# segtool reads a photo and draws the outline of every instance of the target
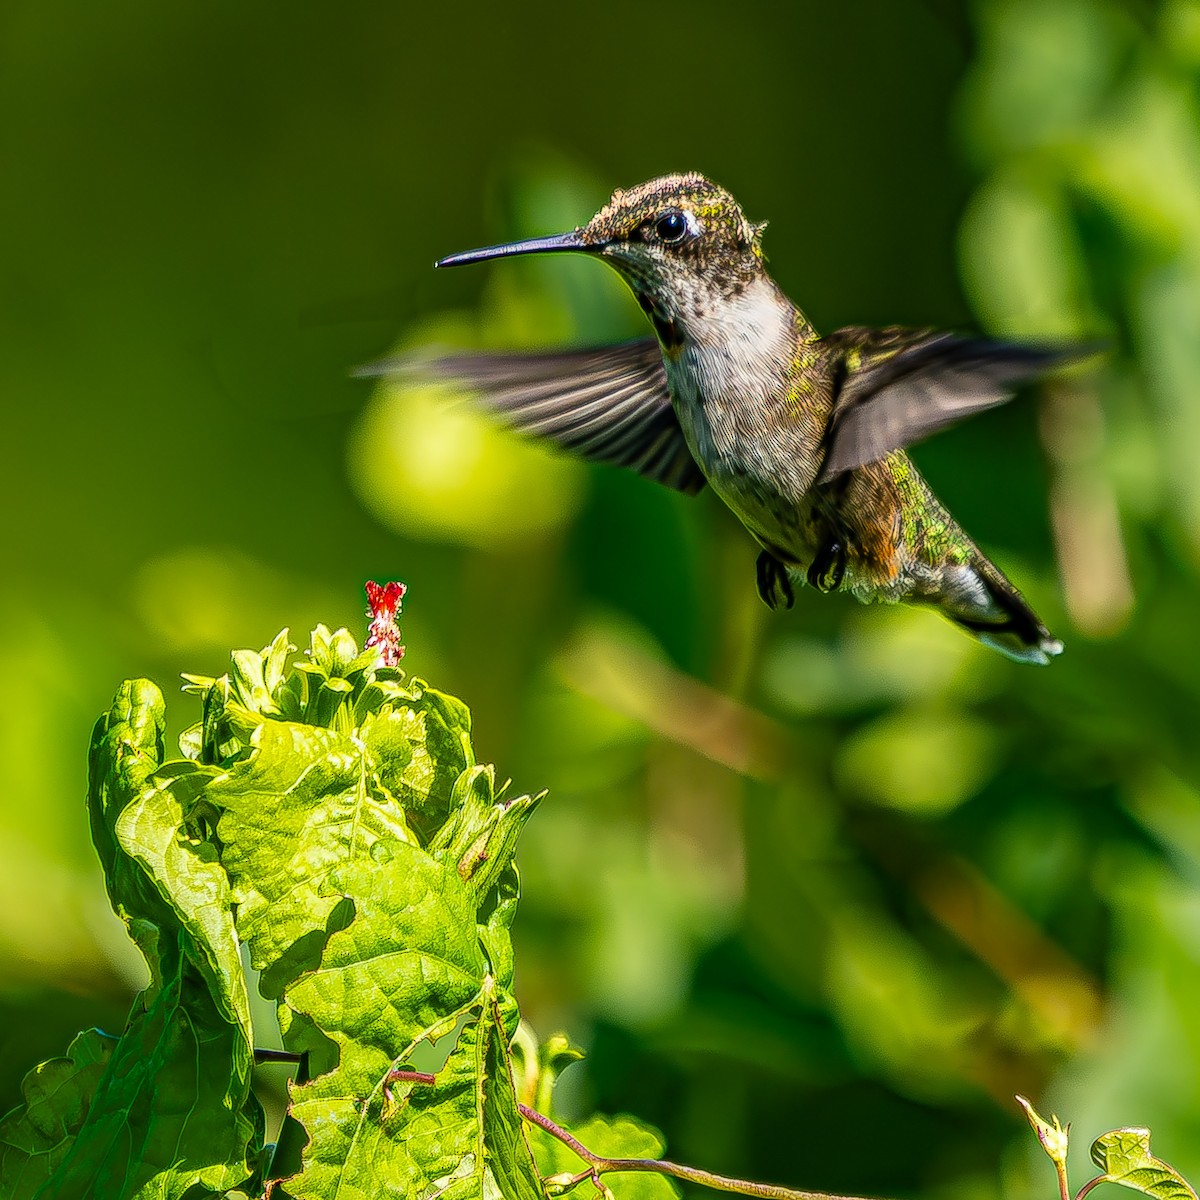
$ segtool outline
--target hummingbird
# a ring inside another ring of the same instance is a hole
[[[578,253],[607,261],[627,283],[653,327],[653,336],[601,348],[503,353],[447,353],[415,364],[421,372],[471,393],[506,424],[594,462],[621,465],[690,496],[711,487],[759,545],[755,585],[770,608],[793,606],[796,585],[849,593],[861,602],[902,602],[930,607],[983,643],[1018,661],[1045,665],[1063,649],[1015,586],[981,551],[935,496],[903,448],[941,429],[1010,399],[1018,386],[1093,349],[1018,344],[925,329],[848,327],[822,336],[767,272],[762,223],[751,223],[731,193],[696,172],[664,176],[614,194],[592,218],[572,231],[447,255],[434,265],[441,268],[530,254]],[[413,370],[413,360],[389,359],[359,369],[365,376]]]

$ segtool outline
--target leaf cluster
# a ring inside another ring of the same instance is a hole
[[[614,1200],[671,1200],[679,1180],[779,1200],[816,1200],[821,1194],[731,1179],[663,1160],[661,1136],[633,1118],[592,1116],[571,1132],[551,1117],[556,1077],[581,1054],[560,1034],[540,1046],[518,1014],[510,931],[519,898],[516,841],[541,797],[506,797],[491,767],[475,763],[466,706],[357,647],[349,633],[317,627],[304,658],[294,661],[286,630],[260,652],[235,651],[230,672],[218,679],[187,675],[187,688],[202,701],[202,718],[182,735],[178,757],[166,757],[164,696],[146,680],[126,681],[93,729],[87,811],[111,902],[144,957],[149,978],[120,1033],[85,1030],[62,1057],[40,1064],[23,1081],[24,1103],[0,1121],[0,1200],[194,1200],[225,1195],[307,1200],[398,1198],[545,1200],[585,1185]],[[1111,1181],[1165,1200],[1196,1200],[1195,1192],[1173,1169],[1150,1154],[1148,1130],[1129,1128],[1101,1136],[1091,1151],[1101,1171],[1074,1196]],[[274,1003],[284,1056],[299,1064],[279,1140],[268,1145],[263,1109],[252,1088],[257,1041],[251,1017],[250,986]],[[1069,1132],[1020,1101],[1059,1175],[1060,1200],[1072,1200],[1065,1171]]]
[[[179,757],[166,756],[164,697],[148,680],[126,682],[94,728],[90,756],[88,814],[111,901],[145,958],[150,979],[120,1033],[83,1032],[64,1057],[37,1066],[24,1083],[25,1104],[0,1122],[0,1196],[11,1197],[191,1198],[236,1192],[317,1200],[332,1196],[545,1196],[517,1107],[508,1048],[518,1025],[509,930],[520,890],[512,853],[537,797],[504,798],[491,768],[474,762],[468,709],[458,700],[379,662],[376,650],[360,651],[349,633],[316,628],[305,657],[294,661],[286,630],[261,652],[235,651],[230,672],[220,678],[184,677],[203,705],[202,719],[181,736]],[[263,1111],[251,1087],[255,1041],[249,994],[254,976],[261,994],[275,1002],[284,1050],[300,1064],[279,1146],[266,1146]],[[428,1086],[389,1083],[418,1050],[450,1044]]]

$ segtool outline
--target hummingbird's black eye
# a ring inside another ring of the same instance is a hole
[[[687,236],[691,229],[690,224],[684,212],[677,209],[670,209],[663,213],[655,222],[655,231],[660,240],[666,243],[679,243]]]

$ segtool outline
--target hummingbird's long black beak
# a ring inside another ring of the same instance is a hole
[[[439,268],[476,263],[503,257],[552,252],[581,251],[589,248],[583,241],[578,231],[571,231],[566,233],[471,250],[449,255],[437,261],[434,266]]]

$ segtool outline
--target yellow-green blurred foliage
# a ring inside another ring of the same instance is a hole
[[[1071,0],[763,5],[650,8],[617,0],[602,17],[541,3],[512,16],[484,6],[365,6],[343,15],[262,6],[11,7],[0,43],[3,356],[6,546],[0,632],[0,1107],[14,1101],[22,1072],[86,1024],[116,1025],[137,979],[90,852],[82,801],[88,726],[125,675],[221,671],[226,651],[322,621],[363,628],[358,588],[367,577],[407,580],[406,665],[473,706],[478,749],[522,790],[551,789],[523,839],[517,994],[541,1033],[565,1027],[590,1053],[562,1082],[568,1106],[631,1110],[665,1128],[673,1157],[808,1188],[985,1199],[1053,1186],[1011,1095],[1018,1090],[1071,1120],[1081,1140],[1119,1124],[1150,1124],[1157,1151],[1195,1178],[1200,1160],[1200,4]],[[433,275],[438,253],[576,225],[616,186],[678,168],[710,172],[771,224],[767,245],[775,274],[819,326],[896,322],[1109,340],[1101,364],[918,449],[933,485],[1065,638],[1068,653],[1045,671],[1009,664],[930,615],[803,593],[792,613],[769,615],[754,594],[753,545],[711,495],[690,501],[615,471],[588,468],[502,434],[450,395],[350,380],[348,369],[397,345],[535,345],[616,340],[644,329],[621,284],[598,264],[555,259]],[[179,696],[176,729],[196,715]]]

